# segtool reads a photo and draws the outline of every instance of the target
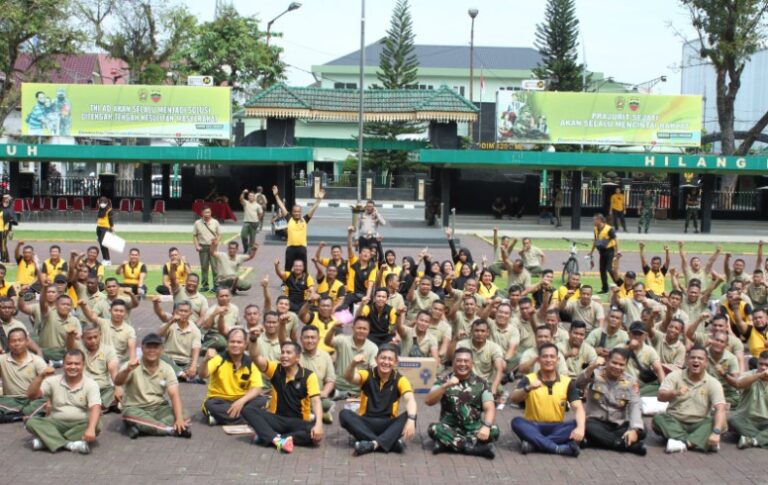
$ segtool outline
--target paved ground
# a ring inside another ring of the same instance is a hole
[[[65,452],[54,455],[44,452],[31,452],[28,443],[28,435],[20,425],[4,425],[0,434],[0,447],[3,451],[2,483],[107,483],[111,485],[143,483],[241,483],[246,481],[268,483],[419,483],[465,483],[469,480],[481,480],[486,483],[654,483],[659,484],[766,483],[761,462],[765,455],[763,450],[737,451],[734,437],[728,436],[720,454],[687,453],[680,455],[665,455],[660,440],[652,432],[649,439],[650,451],[646,458],[586,449],[578,459],[555,457],[535,454],[524,456],[519,453],[519,442],[510,430],[509,421],[520,411],[509,407],[499,413],[501,436],[496,460],[447,455],[433,457],[430,452],[431,443],[426,433],[427,424],[437,419],[437,410],[420,406],[418,435],[404,455],[373,455],[353,459],[346,434],[337,424],[326,428],[327,440],[317,449],[299,449],[291,456],[279,455],[272,450],[250,446],[246,439],[227,436],[218,428],[210,428],[200,422],[199,409],[206,386],[185,384],[182,393],[186,413],[195,417],[192,440],[169,438],[141,438],[133,442],[123,435],[118,416],[109,415],[104,418],[104,430],[92,455],[84,457]],[[277,280],[272,271],[272,261],[283,254],[282,246],[263,246],[254,264],[255,278],[269,273],[273,292],[277,291]],[[144,301],[131,317],[141,336],[158,327],[148,302]],[[158,264],[166,260],[166,245],[144,244],[142,250],[146,263]],[[478,259],[484,253],[491,254],[489,245],[477,237],[463,236],[462,244],[468,246]],[[237,297],[234,302],[242,308],[249,302],[262,303],[260,287]],[[447,245],[430,249],[437,260],[447,259]],[[550,252],[552,267],[567,256],[561,252]],[[191,263],[196,261],[190,244],[180,246]],[[635,253],[628,255],[627,265],[637,266]],[[412,252],[413,248],[395,248],[400,256]],[[65,245],[63,249],[84,248],[87,244]],[[749,235],[747,224],[740,230]],[[341,228],[345,222],[334,221]],[[335,224],[331,218],[323,223]],[[152,229],[164,227],[153,224]]]

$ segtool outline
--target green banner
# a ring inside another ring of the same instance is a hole
[[[501,143],[534,144],[642,145],[647,146],[698,147],[701,143],[702,119],[702,98],[698,96],[674,96],[628,93],[539,92],[535,91],[499,91],[497,95],[496,140]]]
[[[22,135],[39,136],[118,137],[141,138],[178,138],[229,139],[231,135],[231,113],[230,88],[221,87],[67,84],[22,83]]]

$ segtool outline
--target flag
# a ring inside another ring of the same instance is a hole
[[[480,88],[482,94],[482,92],[485,84],[483,71],[481,68],[480,83]]]

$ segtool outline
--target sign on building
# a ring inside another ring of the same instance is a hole
[[[497,95],[497,141],[501,143],[522,144],[572,144],[698,147],[701,143],[702,119],[702,100],[700,96],[668,96],[631,93],[589,93],[577,92],[499,91]]]
[[[546,87],[546,83],[544,80],[536,79],[526,79],[521,81],[521,86],[522,90],[531,91],[543,91]]]
[[[121,137],[144,138],[180,138],[229,139],[231,135],[231,112],[230,87],[199,87],[175,86],[50,84],[34,83],[22,83],[22,135],[35,136]]]
[[[214,85],[212,76],[199,76],[187,76],[187,85],[190,86],[211,87]]]

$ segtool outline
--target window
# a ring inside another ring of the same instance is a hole
[[[431,90],[433,89],[433,85],[431,85],[419,84],[418,87],[419,90]]]
[[[355,83],[351,83],[335,82],[334,85],[334,89],[357,89],[357,84]]]
[[[454,86],[453,89],[455,92],[462,96],[466,95],[465,94],[465,87],[463,86]]]
[[[520,87],[510,86],[502,87],[504,86],[497,88],[501,91],[520,91],[521,89]]]

